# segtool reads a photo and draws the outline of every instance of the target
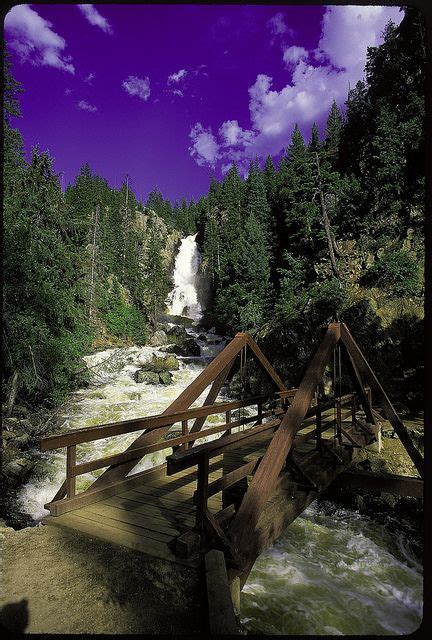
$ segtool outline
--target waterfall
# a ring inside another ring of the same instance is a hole
[[[196,234],[187,237],[182,240],[175,260],[174,277],[174,287],[167,297],[166,303],[169,315],[183,316],[188,317],[194,320],[200,320],[202,316],[202,307],[198,299],[197,293],[198,271],[200,265],[201,259],[200,251],[196,242]]]

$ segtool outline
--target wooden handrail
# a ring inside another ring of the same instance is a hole
[[[282,420],[276,419],[244,431],[199,445],[187,451],[179,451],[167,457],[167,475],[172,475],[182,470],[198,464],[200,459],[204,456],[214,457],[230,449],[239,442],[245,440],[253,440],[260,436],[266,431],[277,428]]]
[[[231,421],[205,430],[200,432],[190,433],[158,443],[130,450],[120,453],[76,465],[73,469],[72,476],[76,476],[91,472],[101,468],[131,460],[139,459],[146,455],[157,451],[171,448],[175,446],[181,446],[213,434],[228,430],[259,419],[259,414],[237,421]],[[273,413],[269,411],[262,416],[269,417]]]
[[[170,414],[160,414],[137,419],[117,422],[72,430],[66,433],[47,436],[41,439],[40,450],[44,452],[50,450],[83,443],[142,430],[150,431],[182,421],[232,410],[256,404],[261,401],[286,398],[295,395],[296,389],[286,390],[271,394],[258,396],[238,401],[219,403]]]

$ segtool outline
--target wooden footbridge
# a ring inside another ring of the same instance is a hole
[[[235,625],[229,594],[242,587],[258,555],[274,541],[292,521],[338,477],[346,477],[348,468],[362,448],[380,440],[379,410],[392,425],[418,471],[420,478],[387,478],[384,491],[404,485],[409,495],[418,495],[422,492],[423,460],[386,394],[345,324],[331,323],[298,388],[287,389],[261,350],[248,334],[239,333],[161,415],[74,430],[42,438],[41,451],[67,447],[66,479],[52,501],[45,506],[52,514],[43,519],[45,523],[62,526],[143,552],[148,555],[196,568],[205,565],[209,598],[211,631],[232,632]],[[244,362],[249,352],[276,388],[271,394],[214,404],[223,384]],[[124,452],[92,461],[77,462],[78,445],[133,432],[143,432]],[[328,398],[318,395],[318,388],[326,368],[332,361],[340,376],[341,361],[350,375],[352,390]],[[168,449],[165,465],[130,474],[145,455]],[[83,492],[76,494],[76,477],[103,468],[104,472]],[[208,416],[223,415],[224,422],[215,426],[205,424]],[[190,407],[209,386],[203,407]],[[172,432],[173,425],[181,425],[181,435]],[[197,444],[205,436],[213,436],[212,440]],[[360,476],[356,474],[357,486],[362,486]],[[370,475],[365,485],[371,487]]]

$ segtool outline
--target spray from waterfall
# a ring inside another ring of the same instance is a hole
[[[166,303],[169,315],[183,316],[188,317],[194,320],[200,320],[202,316],[202,307],[198,299],[197,291],[198,273],[201,260],[201,255],[196,240],[196,234],[187,237],[182,240],[175,260],[174,277],[174,287],[167,297]]]

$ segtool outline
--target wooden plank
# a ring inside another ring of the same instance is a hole
[[[407,496],[419,498],[423,498],[424,481],[417,477],[389,474],[383,475],[351,470],[347,470],[339,475],[333,482],[331,486],[358,488],[373,491],[393,493],[400,496]]]
[[[204,560],[208,611],[209,631],[211,635],[237,635],[240,633],[236,620],[231,597],[226,568],[224,555],[222,551],[214,549],[206,554]]]
[[[189,516],[189,512],[179,512],[161,505],[150,504],[131,499],[118,496],[113,496],[100,503],[94,503],[97,505],[107,505],[119,508],[136,513],[141,513],[156,518],[176,524],[177,523],[183,523],[186,525],[193,525],[193,518],[191,513]],[[92,509],[93,505],[88,506],[84,509]]]
[[[67,447],[66,464],[66,494],[68,498],[74,497],[76,492],[76,480],[74,476],[74,472],[76,463],[76,445],[72,445]]]
[[[116,528],[134,533],[144,538],[149,538],[167,544],[171,542],[175,536],[171,533],[169,534],[161,532],[160,531],[142,526],[138,522],[132,523],[134,522],[123,521],[116,518],[111,518],[107,515],[100,516],[102,515],[99,513],[95,513],[92,509],[93,505],[82,509],[77,512],[80,518],[84,518],[99,524],[107,524]]]
[[[367,381],[374,392],[374,396],[383,409],[386,417],[392,425],[400,439],[421,477],[424,475],[424,461],[422,455],[416,448],[405,426],[397,414],[392,404],[374,373],[360,349],[353,338],[345,324],[341,322],[341,338],[346,347],[349,354],[363,379]]]
[[[132,491],[121,493],[115,496],[135,501],[142,504],[149,504],[155,506],[161,506],[164,508],[181,513],[194,513],[194,508],[193,503],[191,498],[184,500],[174,500],[166,499],[158,495],[147,494],[139,491]]]
[[[216,378],[213,383],[211,388],[203,404],[203,406],[211,405],[216,399],[224,383],[232,369],[235,362],[235,356],[230,363],[224,368]],[[196,418],[196,419],[191,429],[191,433],[194,433],[200,431],[206,420],[207,415]]]
[[[280,391],[288,391],[288,390],[281,379],[256,343],[249,334],[245,334],[246,336],[246,342],[256,360],[261,366]]]
[[[359,401],[365,413],[367,421],[373,424],[377,424],[367,395],[364,389],[364,385],[359,372],[355,363],[343,340],[341,340],[341,344],[343,351],[345,364],[350,372],[352,381]]]
[[[81,518],[78,513],[65,514],[57,518],[48,517],[44,519],[44,524],[59,526],[68,528],[90,536],[90,537],[102,539],[110,543],[120,545],[134,550],[140,552],[172,562],[189,566],[194,566],[198,565],[192,561],[178,558],[172,553],[166,544],[150,538],[146,538],[138,534],[105,524],[95,522],[85,518]]]
[[[247,476],[252,474],[260,462],[262,458],[259,457],[236,469],[226,474],[220,478],[210,483],[208,487],[208,495],[211,496],[231,486]]]
[[[239,552],[246,553],[253,537],[256,524],[278,476],[285,462],[288,452],[292,445],[296,432],[300,426],[310,406],[311,399],[328,363],[332,352],[340,338],[339,323],[334,323],[329,325],[326,333],[308,368],[304,377],[278,429],[274,435],[241,503],[240,507],[229,528],[228,535]]]
[[[172,537],[176,537],[185,531],[189,527],[178,525],[174,525],[168,521],[164,521],[160,518],[156,518],[140,512],[130,511],[102,503],[96,503],[80,510],[79,515],[84,518],[87,513],[92,513],[98,516],[101,522],[105,522],[109,519],[108,525],[115,526],[115,522],[119,521],[125,523],[131,524],[144,529],[160,532]]]
[[[132,476],[127,478],[122,481],[96,491],[91,494],[83,493],[79,494],[72,498],[67,498],[46,504],[45,508],[50,510],[52,516],[58,516],[103,499],[109,496],[114,495],[129,488],[134,487],[144,482],[151,477],[155,477],[166,473],[166,466],[165,464],[137,473]]]

